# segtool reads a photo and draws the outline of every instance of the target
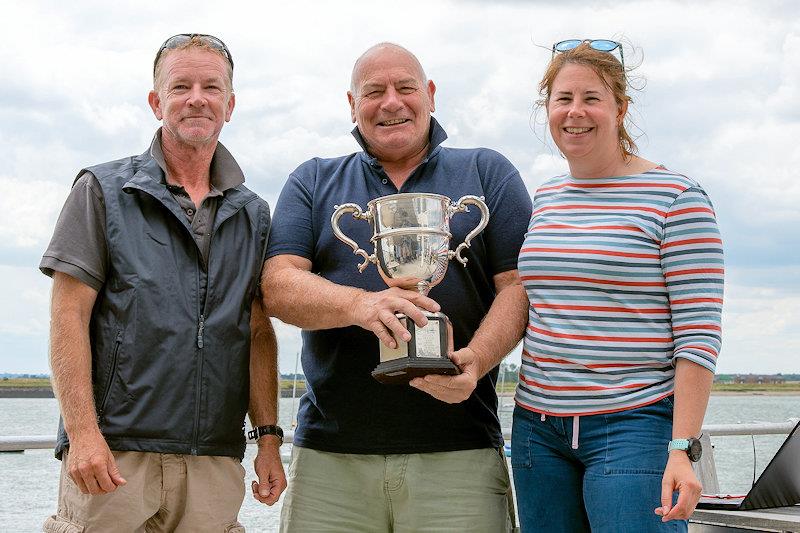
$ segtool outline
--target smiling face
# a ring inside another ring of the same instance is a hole
[[[426,81],[420,65],[411,54],[399,47],[386,46],[377,48],[368,52],[357,62],[353,75],[352,90],[347,93],[351,109],[351,118],[357,125],[368,146],[369,152],[380,161],[398,161],[411,158],[423,151],[428,143],[430,115],[435,109],[434,100],[435,86],[432,81]]]
[[[157,119],[163,120],[162,136],[166,141],[185,145],[198,146],[216,141],[224,123],[230,120],[235,103],[235,99],[228,82],[228,66],[224,57],[215,52],[194,48],[183,50],[168,51],[166,56],[162,59],[163,66],[154,91],[150,92],[149,103]]]
[[[588,162],[604,162],[612,158],[622,157],[619,141],[619,128],[627,108],[627,101],[620,105],[615,99],[613,93],[593,69],[587,66],[567,62],[554,78],[547,106],[548,120],[550,132],[557,146],[569,162],[577,161]]]

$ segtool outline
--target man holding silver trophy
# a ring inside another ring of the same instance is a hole
[[[349,95],[354,136],[364,151],[333,159],[312,159],[291,173],[277,204],[262,283],[268,313],[303,329],[302,362],[309,392],[301,399],[287,493],[282,508],[281,532],[328,531],[508,531],[513,525],[513,506],[494,389],[498,364],[522,337],[528,301],[517,274],[517,258],[531,210],[531,201],[518,172],[504,156],[487,149],[454,149],[440,146],[448,136],[433,117],[435,88],[412,53],[397,45],[382,42],[366,51],[355,63]],[[450,258],[459,261],[448,269]]]

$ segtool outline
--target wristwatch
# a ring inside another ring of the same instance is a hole
[[[280,444],[283,444],[284,433],[281,427],[277,425],[264,425],[262,426],[255,427],[247,433],[249,439],[257,441],[261,437],[267,435],[274,435],[278,437],[280,441]]]
[[[698,462],[702,455],[702,445],[699,438],[691,437],[687,439],[674,439],[669,442],[668,447],[668,452],[674,450],[685,450],[691,462]]]

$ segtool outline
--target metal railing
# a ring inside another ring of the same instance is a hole
[[[54,449],[56,442],[56,437],[51,435],[43,436],[0,436],[0,452],[22,452],[27,450],[42,449]],[[287,430],[284,435],[284,444],[290,444],[293,442],[294,430]],[[255,441],[248,440],[248,445],[255,444]]]
[[[797,424],[800,420],[800,418],[789,418],[786,422],[770,423],[748,423],[726,424],[712,424],[704,425],[702,429],[702,433],[714,436],[758,435],[777,434],[788,434]]]
[[[705,438],[713,436],[757,435],[780,434],[788,434],[800,420],[800,418],[791,418],[784,422],[772,423],[717,424],[711,424],[703,426],[702,431]],[[51,449],[55,447],[56,436],[50,435],[44,436],[0,436],[0,452],[17,452],[38,449]],[[294,435],[294,430],[286,430],[284,437],[284,444],[292,444]],[[504,430],[503,435],[505,439],[511,441],[511,430]],[[253,441],[248,441],[248,444],[253,444]],[[711,449],[710,444],[707,449]],[[706,444],[704,441],[704,450]]]

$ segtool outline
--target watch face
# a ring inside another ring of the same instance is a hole
[[[700,439],[690,439],[689,443],[689,447],[687,453],[691,461],[695,462],[699,461],[702,455],[702,447]]]

